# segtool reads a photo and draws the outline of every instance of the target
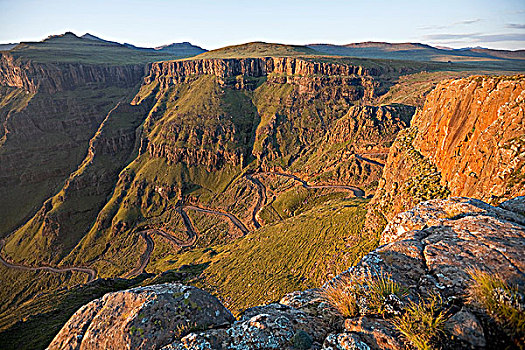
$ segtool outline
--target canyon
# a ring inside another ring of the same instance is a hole
[[[49,348],[119,348],[131,343],[136,348],[286,348],[293,337],[309,340],[310,348],[341,348],[342,338],[371,345],[362,325],[391,327],[375,316],[345,321],[346,332],[330,323],[338,317],[313,295],[329,281],[382,269],[411,291],[409,300],[418,300],[415,289],[430,288],[446,297],[459,296],[466,290],[466,265],[458,265],[438,249],[456,249],[466,262],[476,246],[461,233],[478,226],[477,238],[485,242],[513,240],[483,252],[485,257],[500,253],[515,266],[508,271],[493,260],[471,262],[484,271],[501,270],[506,280],[522,284],[523,213],[519,209],[525,186],[524,114],[525,77],[518,72],[496,70],[481,76],[477,66],[463,65],[452,71],[447,63],[400,61],[329,56],[304,47],[253,43],[202,53],[196,57],[165,60],[166,51],[151,52],[66,33],[35,44],[27,43],[0,54],[0,192],[1,284],[11,288],[0,288],[0,347],[12,348],[37,329],[39,334],[21,348],[44,348],[53,340]],[[156,313],[176,305],[217,312],[182,321],[188,312],[172,314],[178,321],[170,324]],[[138,315],[157,299],[162,301],[153,318]],[[124,322],[124,310],[116,311],[119,303],[138,318]],[[450,295],[441,293],[440,285],[458,286]],[[57,48],[67,48],[63,57],[52,56]],[[492,338],[478,335],[475,341],[490,343]],[[455,267],[454,272],[440,270],[443,263]],[[187,291],[199,296],[196,300],[183,297]],[[89,321],[94,317],[109,320],[107,324]],[[432,279],[427,286],[419,282],[423,277]],[[406,263],[412,275],[398,267]],[[102,336],[110,328],[114,338]],[[215,328],[196,335],[191,331]],[[162,334],[166,326],[174,332]]]

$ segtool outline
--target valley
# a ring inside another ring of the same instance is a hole
[[[68,32],[37,43],[23,43],[0,55],[0,197],[0,298],[0,348],[13,348],[13,340],[34,332],[36,321],[46,323],[29,348],[44,348],[76,309],[105,292],[162,282],[183,281],[212,293],[236,316],[252,306],[273,302],[293,291],[317,288],[357,263],[379,245],[388,220],[425,200],[459,195],[480,198],[494,205],[523,194],[523,60],[492,57],[488,66],[476,60],[487,53],[472,54],[476,63],[414,60],[350,56],[310,47],[255,42],[206,52],[187,43],[164,50],[135,48],[89,36],[80,37]],[[487,120],[471,117],[481,112]],[[495,123],[507,132],[499,135]],[[57,315],[61,322],[46,322]],[[56,305],[67,305],[61,313]]]

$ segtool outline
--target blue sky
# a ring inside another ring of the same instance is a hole
[[[342,44],[365,41],[420,42],[457,48],[469,46],[479,46],[502,49],[525,49],[525,0],[483,0],[473,1],[451,0],[407,0],[403,1],[351,0],[289,0],[240,1],[226,0],[213,1],[209,0],[152,0],[148,1],[128,0],[95,0],[87,1],[65,0],[0,0],[0,43],[41,40],[49,35],[72,31],[80,36],[87,32],[109,40],[151,47],[174,42],[189,41],[208,49],[252,41],[262,41],[292,44],[327,43]]]

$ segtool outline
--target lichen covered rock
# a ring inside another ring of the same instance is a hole
[[[525,266],[523,255],[525,248],[525,222],[522,216],[514,212],[489,205],[481,201],[468,198],[452,198],[448,200],[433,200],[422,203],[410,210],[399,214],[391,220],[383,233],[381,240],[382,246],[368,254],[357,265],[340,275],[361,276],[376,276],[382,273],[390,275],[392,279],[409,289],[412,299],[416,301],[420,294],[439,293],[445,296],[463,295],[470,281],[469,270],[476,269],[498,274],[508,281],[519,284],[524,284],[523,273]]]
[[[175,350],[189,349],[193,350],[204,349],[208,346],[212,349],[233,349],[240,350],[273,349],[297,349],[303,347],[308,343],[312,346],[320,344],[328,332],[328,326],[322,319],[307,314],[301,311],[285,305],[275,303],[269,305],[251,308],[245,311],[241,318],[230,327],[225,329],[193,333],[166,347],[162,350]]]
[[[49,346],[49,350],[58,349],[78,350],[89,349],[158,349],[174,339],[179,339],[191,331],[198,329],[205,329],[229,325],[234,319],[231,313],[214,297],[199,289],[179,284],[164,284],[145,287],[140,287],[108,294],[85,305],[76,312],[57,335]]]

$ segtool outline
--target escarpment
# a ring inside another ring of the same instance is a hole
[[[172,164],[179,162],[191,165],[204,164],[210,169],[218,169],[224,164],[243,165],[254,156],[265,168],[267,163],[290,157],[294,159],[303,151],[326,136],[334,133],[335,121],[354,104],[365,104],[378,94],[382,84],[376,77],[384,73],[382,68],[357,66],[349,64],[333,63],[286,57],[267,57],[263,58],[210,59],[157,62],[152,64],[142,86],[133,103],[140,104],[153,97],[153,106],[145,130],[152,131],[143,138],[141,152],[149,152],[152,156],[163,158]],[[391,111],[399,110],[405,126],[413,110],[397,106],[380,108],[378,123],[386,122],[380,133],[389,128],[388,121]],[[190,107],[188,101],[196,101],[195,95],[202,100]],[[362,115],[375,112],[370,108],[363,111]],[[353,112],[349,111],[349,119],[354,118]],[[401,119],[392,118],[394,123],[399,123]],[[246,114],[241,119],[239,112]],[[192,120],[191,129],[187,126]]]
[[[496,204],[504,200],[525,194],[524,170],[525,160],[525,119],[524,115],[525,77],[521,76],[495,77],[479,77],[474,77],[442,82],[428,95],[423,108],[417,111],[408,130],[402,131],[392,147],[386,164],[383,178],[372,202],[388,220],[397,213],[418,203],[423,200],[453,196],[467,196],[484,200]]]
[[[358,75],[362,76],[367,75],[378,75],[382,73],[380,69],[376,68],[367,68],[360,66],[310,61],[305,59],[286,57],[266,57],[264,58],[215,59],[202,59],[175,61],[157,62],[152,64],[150,70],[149,75],[144,78],[144,82],[148,84],[156,80],[165,85],[185,78],[192,75],[213,75],[221,79],[223,79],[240,75],[252,77],[260,77],[274,74],[277,75],[290,75],[309,76],[313,75],[342,76]]]
[[[146,72],[144,65],[115,65],[93,64],[69,63],[58,62],[56,63],[40,63],[21,58],[16,58],[8,53],[0,53],[0,85],[20,88],[34,93],[38,91],[49,93],[54,93],[71,89],[90,84],[101,84],[105,86],[128,87],[132,87],[137,84]]]
[[[4,235],[27,220],[47,198],[57,192],[65,179],[79,166],[85,156],[89,141],[97,130],[107,114],[119,101],[124,101],[141,80],[145,73],[145,66],[137,64],[117,64],[66,62],[57,58],[57,62],[41,62],[32,60],[9,53],[2,53],[0,57],[0,85],[4,86],[6,97],[13,96],[15,90],[18,97],[10,102],[3,103],[0,109],[2,128],[0,143],[0,196],[7,199],[0,204],[2,219],[0,225],[0,235]]]

